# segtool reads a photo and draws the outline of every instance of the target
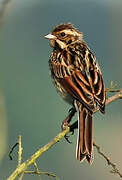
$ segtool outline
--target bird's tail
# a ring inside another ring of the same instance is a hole
[[[89,110],[82,106],[79,110],[78,128],[77,147],[76,150],[76,155],[77,159],[81,161],[81,162],[85,159],[91,164],[93,161],[93,127],[92,116],[92,112],[89,111]]]

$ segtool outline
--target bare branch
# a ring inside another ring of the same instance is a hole
[[[19,145],[18,158],[18,166],[20,166],[22,161],[22,150],[23,150],[21,142],[21,136],[19,136],[18,141]]]
[[[69,133],[70,129],[69,127],[65,127],[67,128],[61,132],[52,140],[47,144],[38,150],[27,160],[23,163],[19,165],[16,169],[10,176],[7,180],[13,180],[18,177],[18,175],[22,174],[24,172],[26,173],[30,171],[26,171],[29,166],[35,163],[36,159],[37,159],[46,151],[58,142],[66,135]],[[101,154],[113,168],[112,172],[115,173],[119,174],[120,176],[121,177],[122,177],[121,173],[119,171],[114,164],[114,162],[113,164],[105,154],[104,156],[104,153],[100,151],[100,147],[94,143],[94,145],[97,149],[99,154]],[[122,88],[119,92],[107,99],[106,104],[107,105],[111,103],[112,102],[113,102],[118,99],[122,99]],[[38,171],[33,171],[36,172]]]
[[[26,171],[23,173],[28,174],[33,174],[42,175],[46,175],[50,177],[54,177],[56,180],[60,180],[59,179],[56,175],[51,172],[45,172],[37,171],[39,172],[33,171]]]
[[[108,165],[110,165],[113,169],[109,172],[116,174],[117,174],[121,177],[119,178],[122,178],[122,172],[121,174],[118,168],[117,168],[115,164],[111,161],[109,157],[108,157],[101,151],[100,146],[99,146],[94,142],[93,144],[95,148],[96,148],[98,153],[102,156],[103,156],[103,158],[107,161]]]
[[[66,127],[66,129],[58,134],[56,137],[47,144],[38,150],[27,160],[18,167],[16,169],[10,176],[7,180],[13,180],[19,176],[17,175],[19,175],[26,170],[29,166],[33,164],[37,158],[38,158],[46,151],[62,139],[65,135],[69,133],[70,129],[69,127]]]
[[[110,104],[116,100],[118,99],[122,99],[122,89],[115,91],[118,92],[114,95],[110,97],[106,100],[106,106]],[[95,114],[98,110],[99,112],[99,108],[98,108],[94,111]],[[115,92],[114,89],[113,92]],[[109,92],[111,92],[110,90]]]
[[[120,89],[119,92],[112,96],[107,99],[106,104],[107,105],[114,101],[118,99],[122,99],[122,89]]]

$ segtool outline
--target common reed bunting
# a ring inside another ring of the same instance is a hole
[[[51,75],[54,83],[56,87],[62,98],[72,105],[72,107],[69,118],[64,122],[64,126],[67,122],[70,128],[69,122],[76,111],[78,112],[78,133],[77,142],[76,155],[77,159],[81,161],[81,162],[85,159],[91,164],[93,160],[93,123],[92,119],[93,114],[98,107],[100,112],[104,114],[105,112],[105,103],[106,97],[104,84],[101,72],[95,57],[83,39],[83,34],[76,29],[71,23],[65,23],[67,24],[62,24],[55,27],[50,34],[46,35],[45,38],[49,39],[50,43],[53,48],[53,52],[51,54],[49,62],[49,66],[51,71]]]

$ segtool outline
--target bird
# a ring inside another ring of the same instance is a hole
[[[54,84],[57,90],[63,99],[72,106],[71,114],[78,113],[78,130],[76,152],[76,158],[82,163],[85,159],[91,165],[93,161],[93,113],[98,109],[103,115],[105,112],[105,106],[106,98],[105,87],[101,71],[95,56],[90,49],[86,43],[83,39],[83,33],[78,30],[72,23],[65,23],[56,26],[49,34],[45,36],[50,42],[50,44],[53,49],[49,59],[49,67],[51,72],[51,76]],[[71,119],[71,116],[67,122],[70,127],[69,123]]]

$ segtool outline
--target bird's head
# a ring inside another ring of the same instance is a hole
[[[70,44],[77,41],[78,40],[82,40],[83,34],[76,29],[71,23],[66,23],[68,24],[62,24],[55,27],[50,34],[46,35],[45,38],[49,39],[52,47],[54,48],[58,48],[63,49],[65,48]]]

